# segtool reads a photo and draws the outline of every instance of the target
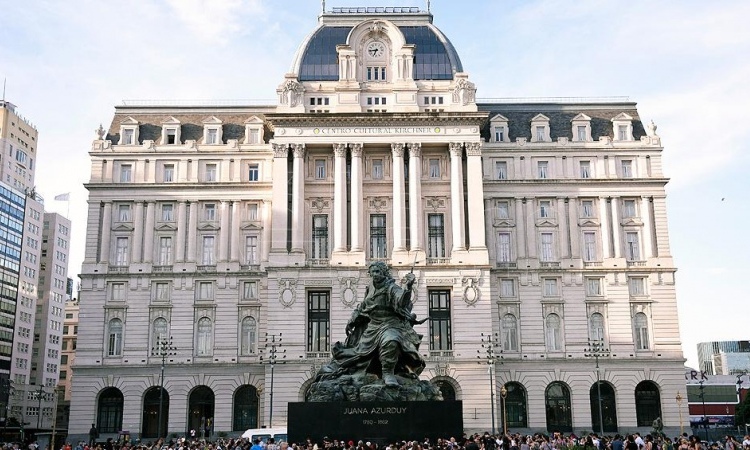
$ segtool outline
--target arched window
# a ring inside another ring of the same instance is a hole
[[[505,399],[505,403],[507,423],[510,429],[521,428],[527,428],[527,413],[526,392],[524,387],[519,383],[513,382],[505,383],[505,388],[507,392]]]
[[[208,386],[198,386],[189,394],[188,416],[188,429],[196,431],[197,436],[205,435],[205,437],[209,438],[214,415],[215,397],[213,392]]]
[[[212,322],[210,318],[204,317],[199,320],[197,326],[196,353],[199,356],[208,356],[212,354]]]
[[[258,392],[254,385],[244,385],[235,391],[234,400],[233,427],[233,431],[243,431],[252,428],[258,428],[258,409],[259,403]]]
[[[158,386],[154,386],[147,390],[144,395],[143,404],[142,437],[149,438],[154,438],[158,437],[159,429],[159,416],[161,410],[161,437],[168,436],[169,402],[170,398],[168,392]]]
[[[642,381],[635,387],[635,398],[637,422],[637,426],[652,426],[653,422],[656,418],[661,417],[660,393],[657,385],[651,381]]]
[[[635,314],[633,320],[636,344],[636,350],[648,350],[650,347],[650,343],[648,327],[648,321],[647,317],[644,313],[640,312]]]
[[[570,395],[569,388],[564,384],[560,382],[554,382],[547,386],[545,394],[547,431],[552,432],[556,431],[567,432],[572,431],[572,417]]]
[[[504,351],[519,351],[518,342],[518,337],[517,320],[515,316],[511,314],[505,314],[502,319],[502,343]]]
[[[117,433],[122,430],[123,407],[124,400],[122,392],[118,388],[110,387],[101,392],[98,399],[97,410],[97,424],[100,433]]]
[[[257,327],[256,320],[252,317],[245,317],[241,323],[240,350],[240,355],[250,355],[255,353],[256,345],[256,335]]]
[[[156,348],[158,346],[168,338],[168,324],[165,318],[161,317],[155,319],[152,326],[152,347]]]
[[[560,317],[556,314],[552,313],[547,316],[545,320],[545,330],[547,351],[562,351],[562,333]]]
[[[605,338],[604,317],[601,313],[592,313],[589,318],[589,337],[592,342],[604,342]]]
[[[601,430],[599,418],[599,405],[601,401],[601,415],[605,432],[617,432],[617,427],[616,400],[614,388],[608,382],[600,381],[598,390],[595,382],[591,387],[590,392],[590,399],[592,419],[592,426],[594,433]]]
[[[121,320],[116,318],[111,320],[108,325],[107,336],[107,356],[122,356],[123,324]]]
[[[435,385],[440,391],[444,400],[449,401],[456,401],[456,393],[455,389],[451,383],[445,380],[438,380],[434,382]]]

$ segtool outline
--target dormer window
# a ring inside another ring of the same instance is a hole
[[[163,145],[173,145],[181,143],[180,137],[181,133],[181,126],[180,121],[173,117],[170,117],[162,123],[162,139],[161,141]]]
[[[134,130],[130,129],[123,130],[121,145],[133,145],[134,143]]]
[[[217,144],[218,142],[218,130],[214,128],[211,128],[206,131],[206,144]]]
[[[120,131],[120,140],[119,145],[137,145],[139,137],[138,135],[139,129],[139,122],[132,118],[133,117],[129,117],[121,122]]]
[[[633,132],[632,123],[633,117],[625,113],[621,113],[612,119],[613,127],[613,131],[614,141],[633,141]]]
[[[572,119],[572,130],[573,140],[577,142],[584,142],[591,141],[591,128],[590,124],[591,118],[586,115],[581,113]]]
[[[255,115],[244,122],[245,124],[245,144],[262,144],[264,139],[263,130],[264,121]]]
[[[490,119],[491,137],[492,142],[510,142],[508,131],[508,119],[500,114],[497,114]]]
[[[213,116],[203,121],[204,128],[203,143],[207,145],[217,145],[222,143],[222,121],[217,118]]]
[[[550,119],[542,114],[539,114],[532,119],[531,124],[531,130],[532,142],[551,142],[549,120]]]

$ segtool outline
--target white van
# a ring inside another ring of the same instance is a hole
[[[249,429],[244,432],[241,437],[248,439],[253,443],[257,438],[264,442],[267,442],[269,438],[273,438],[275,443],[277,444],[283,441],[287,441],[287,427],[275,427],[273,428],[269,428]]]

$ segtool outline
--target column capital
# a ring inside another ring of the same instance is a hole
[[[449,149],[451,156],[460,157],[462,156],[463,147],[463,143],[459,142],[452,142],[450,143],[449,144]]]
[[[405,144],[401,143],[392,143],[391,146],[392,151],[394,155],[395,156],[402,157],[404,156],[404,152]]]
[[[305,144],[291,144],[291,146],[295,158],[304,158],[305,154]]]
[[[421,157],[421,143],[410,143],[408,144],[409,152],[410,157]]]
[[[346,155],[347,144],[333,144],[334,155],[337,157],[345,157]]]
[[[288,146],[285,144],[274,144],[276,143],[272,144],[272,149],[274,154],[274,158],[286,158],[288,155]]]
[[[352,153],[352,157],[361,157],[363,152],[363,144],[361,143],[356,143],[352,144],[349,144]]]
[[[473,143],[468,143],[466,144],[467,156],[481,156],[482,154],[482,146],[480,142],[471,142]]]

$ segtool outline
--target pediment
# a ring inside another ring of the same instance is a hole
[[[221,228],[215,223],[211,222],[204,222],[206,223],[201,223],[197,228],[198,230],[205,231],[217,231]]]
[[[247,222],[242,224],[240,228],[244,230],[261,230],[263,226],[260,226],[259,222]]]
[[[172,224],[168,224],[164,223],[166,224],[160,224],[155,227],[155,230],[160,231],[173,231],[177,229],[178,228],[174,225]]]
[[[493,123],[498,122],[506,122],[506,123],[510,120],[501,114],[497,114],[491,118],[490,121],[491,122]]]
[[[133,231],[134,228],[132,224],[123,223],[115,225],[112,229],[112,231]]]
[[[549,122],[550,119],[546,116],[540,113],[530,120],[533,122]]]
[[[265,121],[257,116],[252,116],[243,122],[245,123],[243,124],[263,124],[264,122]]]
[[[139,123],[138,121],[133,118],[129,116],[121,121],[121,125],[138,125]]]
[[[579,226],[583,227],[587,227],[589,226],[594,227],[598,227],[600,224],[599,220],[594,218],[585,218],[583,219],[579,219],[579,223],[578,221]]]
[[[543,218],[541,219],[537,219],[536,224],[539,227],[557,227],[558,225],[557,221],[553,219],[549,218]]]
[[[571,121],[573,122],[580,121],[591,121],[591,117],[588,116],[582,113],[579,113],[578,115],[574,117]]]
[[[180,125],[181,123],[179,120],[172,116],[169,117],[160,123],[163,125]]]
[[[642,226],[643,222],[638,218],[623,218],[621,222],[621,225],[626,226]]]
[[[515,224],[513,220],[509,219],[495,219],[493,223],[493,226],[502,228],[503,227],[515,227]]]
[[[619,121],[632,121],[633,117],[624,112],[622,112],[616,116],[611,120],[612,122]]]
[[[202,123],[205,125],[219,125],[223,123],[221,120],[214,116],[212,116],[203,120]]]

